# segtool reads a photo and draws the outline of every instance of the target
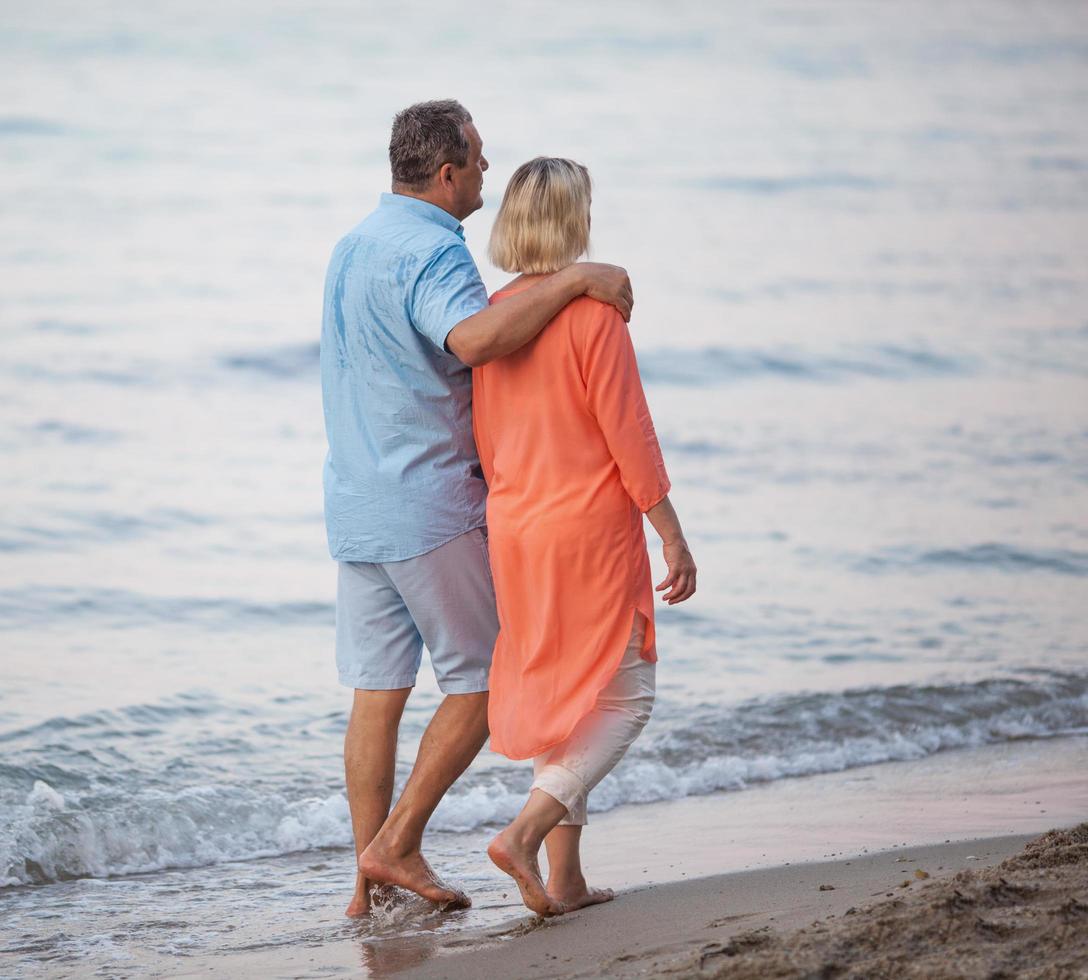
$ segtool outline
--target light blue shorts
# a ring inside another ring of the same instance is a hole
[[[498,625],[485,528],[476,528],[423,555],[401,561],[379,563],[339,562],[336,610],[336,658],[340,682],[349,687],[366,690],[389,690],[414,686],[426,644],[440,690],[447,694],[485,692]]]

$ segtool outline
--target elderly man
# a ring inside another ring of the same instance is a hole
[[[396,116],[389,147],[393,192],[334,248],[326,279],[321,350],[322,387],[329,448],[324,470],[325,508],[330,552],[339,563],[336,614],[336,655],[340,681],[355,692],[345,743],[346,782],[358,862],[356,889],[346,913],[353,917],[369,912],[371,885],[389,882],[447,907],[467,906],[467,896],[439,880],[421,853],[422,833],[438,802],[480,750],[487,737],[487,688],[491,654],[498,628],[487,554],[484,482],[471,432],[471,369],[526,345],[569,302],[583,293],[612,304],[629,318],[632,301],[629,279],[621,268],[595,263],[577,263],[493,307],[463,238],[462,221],[482,206],[481,188],[488,165],[472,117],[458,102],[447,100],[413,105]],[[412,772],[394,809],[391,805],[399,722],[418,670],[425,644],[444,699],[426,728]]]

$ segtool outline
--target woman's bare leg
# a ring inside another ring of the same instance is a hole
[[[636,612],[628,646],[615,677],[602,689],[594,709],[584,717],[562,744],[534,760],[534,785],[528,801],[516,819],[493,840],[487,851],[493,862],[516,880],[526,906],[542,915],[553,915],[612,899],[611,891],[591,889],[585,883],[579,858],[580,825],[585,823],[586,794],[615,766],[649,719],[654,697],[654,665],[640,658],[646,618]],[[547,839],[550,871],[547,887],[540,874],[537,854]]]
[[[567,813],[566,808],[550,795],[540,790],[533,790],[518,817],[493,839],[486,852],[495,865],[514,879],[521,893],[524,904],[533,911],[542,916],[555,916],[568,910],[548,893],[539,870],[538,851],[546,837]]]
[[[545,837],[545,845],[548,857],[549,872],[546,889],[550,896],[564,905],[568,911],[613,900],[613,890],[592,888],[586,884],[580,862],[580,842],[582,827],[577,825],[558,825]]]

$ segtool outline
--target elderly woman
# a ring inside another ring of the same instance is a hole
[[[642,517],[645,513],[663,540],[668,576],[657,588],[670,605],[688,599],[696,589],[696,569],[668,494],[670,485],[646,403],[627,326],[614,307],[583,297],[567,305],[535,339],[514,354],[473,370],[474,431],[489,492],[486,516],[500,627],[490,674],[489,719],[492,749],[513,759],[534,759],[534,779],[528,800],[518,817],[494,839],[487,852],[496,865],[515,878],[527,907],[542,915],[552,915],[611,899],[611,891],[588,888],[581,871],[579,847],[589,791],[614,767],[649,719],[654,697],[656,659],[653,595]],[[495,265],[520,275],[490,299],[495,304],[577,259],[589,246],[591,182],[586,167],[565,159],[537,158],[519,167],[509,182],[492,233],[489,251]],[[545,885],[536,860],[542,842],[547,848],[549,877]]]

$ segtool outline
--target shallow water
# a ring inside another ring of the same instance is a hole
[[[659,615],[659,704],[647,732],[590,803],[597,811],[993,742],[1088,729],[1088,320],[1088,19],[1076,3],[673,5],[563,5],[456,15],[442,6],[254,5],[132,5],[108,15],[54,2],[6,18],[0,151],[5,197],[1,297],[7,356],[0,365],[0,628],[4,652],[0,693],[0,912],[16,925],[0,947],[18,970],[66,962],[117,974],[165,943],[180,954],[298,939],[288,925],[301,908],[339,910],[350,874],[349,828],[338,755],[348,702],[331,662],[334,570],[325,550],[319,482],[324,446],[316,366],[321,281],[331,245],[386,189],[384,149],[391,113],[413,99],[456,94],[474,111],[491,165],[483,209],[465,227],[489,287],[505,281],[484,259],[486,234],[508,173],[529,155],[557,152],[586,161],[595,176],[594,256],[629,266],[639,302],[631,326],[680,512],[701,568],[699,596]],[[516,812],[528,773],[485,752],[436,813],[435,857],[456,864],[487,826]],[[439,694],[425,668],[405,719],[401,778]]]

